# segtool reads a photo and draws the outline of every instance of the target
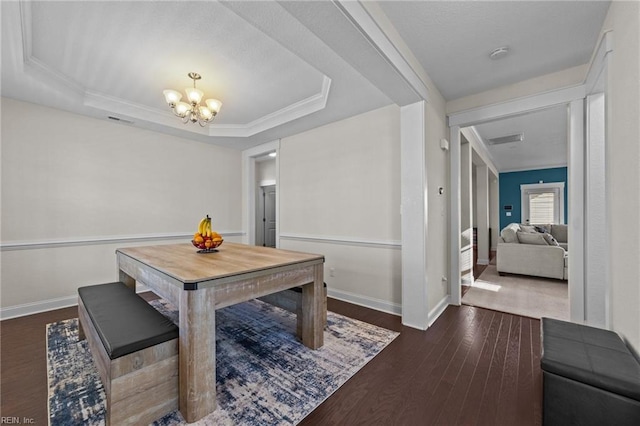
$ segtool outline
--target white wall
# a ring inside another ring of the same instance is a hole
[[[489,205],[490,217],[491,239],[491,250],[497,250],[497,245],[498,237],[500,232],[499,217],[500,208],[499,203],[499,191],[498,178],[490,172],[489,175]]]
[[[472,218],[473,214],[472,210],[474,201],[473,202],[472,173],[473,169],[472,158],[472,148],[470,144],[463,135],[461,135],[460,158],[460,187],[461,233],[460,237],[461,241],[460,265],[461,281],[464,285],[471,285],[473,282],[473,256],[472,245],[473,241]]]
[[[282,139],[279,152],[280,230],[280,248],[324,254],[326,260],[324,277],[332,296],[400,314],[401,292],[400,229],[400,108],[392,105]]]
[[[640,2],[612,2],[602,31],[613,29],[614,45],[613,55],[608,74],[607,113],[607,174],[608,227],[610,238],[610,264],[611,300],[610,304],[612,328],[624,335],[638,352],[640,352],[640,172],[638,166],[640,162],[640,70]]]
[[[444,105],[444,101],[436,90],[431,90],[431,101],[426,105],[426,143],[427,195],[428,220],[427,225],[427,294],[430,324],[431,324],[446,306],[449,300],[449,232],[448,234],[450,216],[448,207],[450,194],[449,175],[449,152],[440,148],[440,139],[449,137]],[[439,186],[444,188],[444,194],[440,195],[438,191]]]
[[[2,183],[2,236],[1,306],[5,315],[21,305],[23,310],[38,309],[37,304],[57,299],[75,299],[77,286],[116,280],[115,248],[128,245],[144,245],[169,242],[188,242],[202,216],[209,214],[213,217],[213,227],[232,240],[241,235],[241,155],[238,151],[175,137],[14,100],[2,98]]]
[[[256,162],[255,170],[256,169],[255,177],[256,175],[256,183],[259,185],[266,181],[276,181],[276,163],[275,159]]]

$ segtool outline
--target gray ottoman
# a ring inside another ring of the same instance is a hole
[[[542,350],[541,367],[543,374],[543,425],[640,425],[640,364],[618,334],[611,331],[543,317],[541,323]]]

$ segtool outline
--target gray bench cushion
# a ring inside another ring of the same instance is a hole
[[[640,402],[640,365],[620,337],[612,331],[542,317],[542,345],[543,351],[541,361],[541,370],[577,381],[636,400]]]
[[[178,337],[179,329],[173,322],[161,314],[133,291],[121,282],[104,284],[82,287],[77,290],[80,296],[105,348],[111,359],[115,359]]]

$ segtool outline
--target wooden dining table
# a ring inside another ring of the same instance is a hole
[[[194,422],[204,417],[216,409],[216,333],[215,310],[298,286],[302,288],[302,319],[301,340],[308,348],[317,349],[323,345],[323,318],[326,313],[323,279],[324,256],[293,251],[226,242],[212,253],[198,253],[196,248],[189,243],[123,248],[116,250],[120,281],[135,289],[136,283],[142,284],[177,307],[179,311],[179,410],[187,422]]]

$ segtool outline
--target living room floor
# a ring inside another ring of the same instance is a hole
[[[473,266],[474,280],[474,286],[461,286],[462,304],[539,319],[544,316],[568,321],[569,314],[567,281],[522,275],[507,274],[499,275],[496,270],[496,251],[490,251],[490,265],[478,265],[476,251],[474,246]],[[501,289],[498,293],[495,289]]]
[[[449,306],[437,321],[425,332],[402,326],[400,317],[335,300],[328,299],[329,310],[383,327],[401,332],[400,336],[302,421],[300,425],[341,424],[428,424],[541,425],[542,381],[540,366],[539,320],[468,306]],[[1,415],[31,418],[34,424],[47,425],[47,381],[45,347],[45,324],[77,316],[77,307],[72,307],[3,321],[0,325],[1,353]],[[152,294],[144,298],[155,298]]]

